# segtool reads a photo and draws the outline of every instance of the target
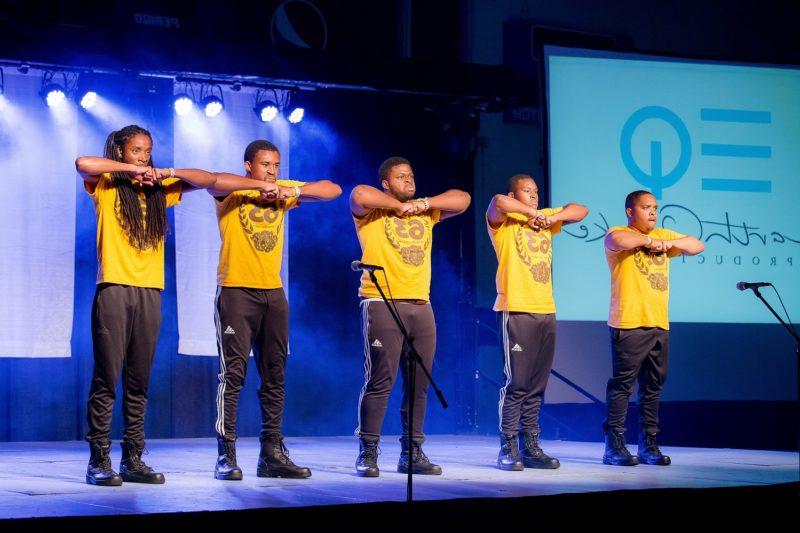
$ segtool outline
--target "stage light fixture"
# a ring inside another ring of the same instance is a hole
[[[299,90],[292,93],[290,100],[290,104],[287,108],[290,110],[287,119],[292,124],[299,124],[304,119],[305,111],[303,100],[300,96]]]
[[[192,98],[186,93],[180,93],[175,95],[174,100],[174,110],[178,116],[183,116],[187,114],[191,111],[194,106],[194,102]]]
[[[44,86],[41,92],[41,95],[49,107],[56,107],[61,105],[66,99],[66,94],[63,87],[54,83],[49,83]]]
[[[204,111],[205,117],[214,117],[220,114],[224,109],[224,100],[221,85],[206,84],[201,86],[200,91],[200,104]]]
[[[289,115],[288,120],[291,124],[298,124],[303,120],[305,111],[303,107],[295,107]]]
[[[206,117],[214,117],[218,115],[222,112],[224,108],[224,104],[221,98],[211,95],[204,98],[201,103]]]
[[[92,108],[97,102],[97,93],[93,91],[86,91],[83,95],[80,101],[81,108],[88,110]]]
[[[254,107],[254,112],[261,122],[271,122],[277,115],[279,111],[275,91],[271,89],[259,90],[256,95],[256,103]],[[272,93],[272,96],[268,96],[268,93]]]

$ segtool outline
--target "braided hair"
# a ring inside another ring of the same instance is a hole
[[[112,171],[111,175],[117,194],[121,226],[131,245],[141,251],[160,246],[163,242],[168,228],[166,209],[166,195],[161,184],[145,187],[138,187],[130,178],[130,173]],[[136,135],[145,135],[152,140],[152,136],[147,130],[136,125],[129,125],[117,131],[112,131],[106,140],[104,152],[105,158],[121,162],[125,144]],[[144,193],[146,207],[143,212],[139,196],[140,191]],[[148,164],[153,165],[152,158]]]

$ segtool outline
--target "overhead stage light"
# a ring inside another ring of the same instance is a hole
[[[267,90],[259,90],[256,95],[256,103],[253,110],[261,122],[270,122],[277,116],[279,109],[274,89],[268,91],[272,93],[272,96],[267,96]]]
[[[49,83],[42,88],[41,95],[49,107],[56,107],[61,105],[66,100],[66,94],[63,87],[54,83]]]
[[[194,106],[194,102],[192,98],[186,93],[180,93],[174,96],[174,109],[177,115],[182,116],[186,115],[191,111]]]
[[[97,102],[97,93],[93,91],[86,91],[80,100],[80,104],[82,108],[87,110],[92,108]]]
[[[287,119],[292,124],[298,124],[303,120],[305,113],[305,108],[302,99],[299,95],[299,91],[292,94],[288,108],[290,110]]]
[[[303,120],[305,111],[303,107],[294,107],[289,115],[288,120],[292,124],[298,124]]]
[[[221,113],[224,108],[224,104],[221,98],[212,95],[203,99],[201,103],[202,107],[204,108],[204,112],[207,117],[214,117]]]

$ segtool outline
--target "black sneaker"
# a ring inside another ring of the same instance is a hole
[[[86,483],[101,486],[118,486],[122,485],[123,479],[113,470],[110,458],[111,441],[90,441],[90,460],[87,467]]]
[[[440,466],[432,463],[430,461],[422,450],[421,444],[414,441],[411,455],[412,473],[422,475],[442,475],[442,470]],[[409,462],[408,439],[404,437],[401,440],[401,454],[398,463],[397,472],[407,474],[408,472]]]
[[[648,432],[642,429],[639,434],[639,439],[637,456],[641,462],[650,465],[668,466],[672,463],[670,457],[662,454],[659,448],[657,440],[657,434]]]
[[[123,451],[120,466],[120,474],[122,479],[126,482],[153,484],[162,484],[166,482],[163,474],[156,472],[141,460],[144,449],[139,449],[134,443],[127,441],[122,441],[121,446]]]
[[[226,440],[218,437],[218,457],[215,468],[215,478],[219,480],[243,480],[243,471],[237,466],[236,451],[236,445],[235,440]]]
[[[311,470],[306,467],[301,467],[294,464],[289,457],[288,451],[281,437],[269,438],[262,441],[261,446],[257,469],[257,477],[264,477],[301,478],[307,478],[311,477]]]
[[[356,472],[359,477],[378,477],[380,473],[377,463],[377,459],[380,452],[378,445],[379,440],[360,438],[360,449],[356,464]]]
[[[639,463],[638,458],[632,455],[627,448],[625,441],[624,431],[620,432],[612,429],[605,430],[605,452],[603,456],[603,464],[618,466],[635,466]]]
[[[524,465],[519,456],[519,448],[516,435],[511,435],[501,434],[500,438],[501,442],[501,447],[498,455],[497,466],[500,470],[509,471],[520,471],[524,470]]]
[[[519,437],[522,462],[526,468],[551,469],[559,469],[560,463],[558,459],[548,456],[541,448],[539,444],[539,437],[538,433],[526,432],[522,432]]]

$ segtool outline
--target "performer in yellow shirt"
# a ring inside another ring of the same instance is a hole
[[[554,469],[560,466],[558,459],[550,457],[539,446],[539,414],[554,355],[556,327],[552,280],[553,236],[561,231],[561,225],[581,221],[589,211],[581,204],[569,203],[562,207],[538,209],[538,187],[530,175],[518,174],[509,178],[508,193],[494,196],[486,212],[487,229],[498,260],[496,280],[497,294],[494,310],[500,314],[504,360],[505,383],[500,392],[499,410],[501,442],[497,465],[501,470],[521,471],[524,467]]]
[[[215,478],[223,480],[241,480],[243,476],[236,459],[236,425],[239,394],[244,383],[249,356],[252,349],[261,381],[258,393],[262,413],[261,448],[257,469],[258,477],[280,477],[307,478],[312,474],[308,468],[297,466],[289,459],[281,431],[285,397],[285,369],[289,340],[289,308],[280,275],[284,242],[284,225],[287,212],[305,202],[333,200],[341,194],[341,187],[327,180],[306,183],[299,181],[279,180],[280,155],[277,147],[269,141],[255,140],[248,145],[244,154],[245,175],[263,184],[267,194],[262,195],[257,191],[240,191],[225,195],[209,189],[215,200],[221,240],[215,315],[220,368],[217,396],[217,411],[218,457],[215,469]],[[221,177],[243,179],[229,174],[216,174]]]
[[[164,242],[168,226],[166,208],[179,204],[182,193],[201,188],[211,188],[220,194],[241,189],[252,189],[267,192],[262,182],[241,178],[218,178],[203,170],[154,168],[151,156],[152,138],[148,131],[136,125],[130,125],[108,135],[103,157],[78,157],[76,167],[84,182],[85,190],[93,197],[97,219],[97,245],[98,271],[91,323],[94,353],[94,367],[87,413],[89,429],[86,438],[90,445],[90,457],[86,478],[87,483],[106,486],[119,485],[124,481],[147,483],[164,483],[164,476],[146,465],[140,458],[145,447],[144,424],[148,385],[161,319],[161,291],[164,287]],[[109,434],[113,407],[120,372],[123,376],[123,409],[125,430],[119,476],[111,467]]]
[[[440,221],[464,212],[470,204],[469,194],[459,190],[451,190],[429,198],[414,198],[416,190],[414,173],[408,160],[400,157],[392,157],[383,162],[378,170],[382,191],[367,185],[359,185],[353,189],[350,198],[350,209],[362,251],[362,262],[383,267],[384,271],[378,274],[378,281],[387,297],[391,298],[425,366],[431,370],[436,344],[436,326],[429,298],[433,228]],[[368,275],[365,271],[359,289],[364,342],[365,380],[359,399],[359,424],[356,433],[360,439],[360,451],[356,464],[357,475],[367,477],[378,477],[377,450],[388,399],[397,374],[399,362],[409,356],[401,333]],[[421,448],[424,441],[423,428],[429,382],[423,371],[418,370],[415,379],[414,412],[414,428],[407,428],[408,386],[403,373],[403,395],[401,413],[403,432],[398,471],[406,474],[410,465],[414,474],[441,475],[441,467],[430,462]],[[412,450],[408,449],[409,430],[412,437]]]
[[[611,275],[611,299],[608,323],[611,337],[613,375],[607,385],[607,415],[604,425],[606,445],[603,464],[622,466],[636,466],[640,461],[653,465],[670,465],[672,460],[660,452],[657,440],[659,399],[667,376],[669,345],[668,301],[670,288],[669,273],[669,259],[682,255],[695,255],[704,251],[704,245],[697,238],[683,235],[668,229],[656,228],[658,209],[656,198],[649,192],[640,190],[629,193],[624,202],[628,225],[609,228],[605,240],[605,253]],[[637,456],[631,455],[626,446],[625,426],[629,397],[636,380],[639,384],[638,397],[640,426]]]

